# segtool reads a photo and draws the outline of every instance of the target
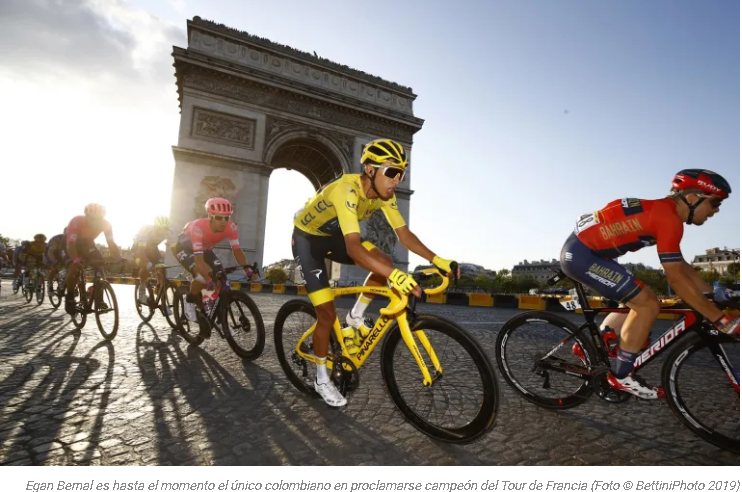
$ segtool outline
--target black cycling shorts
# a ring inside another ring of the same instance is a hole
[[[334,298],[330,289],[328,272],[324,260],[328,259],[343,264],[351,265],[355,264],[347,252],[344,236],[340,233],[329,236],[315,236],[307,233],[295,227],[292,236],[292,251],[299,267],[302,277],[305,281],[310,300],[316,306],[333,300]],[[366,240],[363,245],[369,252],[376,247]]]
[[[171,246],[172,253],[180,264],[195,277],[197,274],[195,271],[195,257],[192,245],[189,238],[185,238],[181,236],[177,242]],[[223,264],[212,250],[206,250],[203,254],[203,258],[206,264],[210,266],[214,275],[223,270]]]

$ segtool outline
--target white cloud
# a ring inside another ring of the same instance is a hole
[[[0,92],[14,95],[4,102],[0,130],[4,140],[4,162],[10,162],[10,178],[17,186],[3,188],[4,198],[12,203],[24,203],[24,215],[4,217],[1,234],[13,237],[29,237],[39,230],[49,235],[58,233],[74,215],[80,214],[85,203],[98,200],[107,207],[118,241],[126,246],[138,227],[155,215],[169,212],[170,189],[174,164],[170,148],[177,140],[179,112],[171,54],[173,45],[186,45],[185,31],[119,0],[4,0],[0,7]],[[30,201],[30,195],[44,198]]]

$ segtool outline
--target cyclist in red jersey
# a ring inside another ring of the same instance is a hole
[[[201,303],[201,289],[213,290],[212,273],[223,269],[223,265],[213,251],[214,245],[228,238],[234,257],[243,268],[249,279],[254,275],[239,244],[237,225],[229,219],[233,213],[233,208],[228,200],[221,198],[210,198],[204,205],[209,218],[197,219],[186,224],[176,243],[170,247],[174,255],[181,265],[194,276],[194,281],[190,285],[190,293],[186,296],[184,309],[188,321],[196,321],[195,303]]]
[[[687,169],[677,173],[672,183],[671,195],[663,199],[649,200],[630,198],[612,201],[599,211],[581,216],[561,252],[560,265],[565,274],[597,291],[600,295],[623,303],[631,309],[621,330],[616,368],[607,376],[610,386],[645,399],[655,399],[663,396],[662,390],[650,387],[633,373],[634,361],[648,337],[652,325],[660,311],[660,303],[656,295],[628,270],[613,259],[628,253],[655,244],[669,284],[685,302],[712,322],[720,332],[739,334],[739,317],[728,317],[703,295],[714,291],[683,258],[680,248],[684,224],[701,225],[718,212],[722,202],[732,191],[727,181],[721,176],[709,170]]]
[[[74,314],[75,306],[74,290],[78,272],[83,265],[84,261],[102,260],[102,255],[95,245],[94,241],[102,232],[114,258],[120,258],[120,251],[113,239],[112,225],[104,219],[106,211],[104,207],[98,204],[93,203],[85,206],[85,216],[77,216],[72,219],[66,229],[66,247],[62,249],[61,253],[69,268],[69,272],[66,279],[65,311],[69,314]]]

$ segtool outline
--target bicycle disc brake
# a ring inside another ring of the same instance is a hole
[[[346,396],[347,392],[355,390],[358,386],[360,381],[360,377],[357,369],[351,360],[345,357],[340,356],[333,361],[333,366],[330,378],[343,396]]]
[[[603,400],[609,403],[622,403],[628,400],[631,395],[626,392],[617,390],[611,387],[608,382],[607,379],[608,370],[604,368],[597,371],[594,375],[591,381],[591,384],[596,395]]]

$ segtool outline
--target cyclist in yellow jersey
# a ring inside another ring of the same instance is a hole
[[[342,264],[354,264],[371,271],[365,282],[366,286],[382,286],[388,278],[392,286],[402,295],[413,294],[420,298],[421,289],[411,276],[395,268],[391,259],[368,241],[361,241],[359,222],[369,218],[376,210],[381,210],[397,235],[401,244],[414,253],[430,261],[443,272],[460,277],[457,263],[440,258],[431,251],[410,231],[398,209],[395,189],[404,178],[408,162],[405,150],[400,143],[387,139],[379,139],[368,143],[362,153],[363,174],[345,174],[322,187],[295,216],[292,243],[293,254],[300,267],[310,299],[316,309],[317,323],[313,336],[314,353],[317,359],[317,373],[315,388],[329,406],[343,406],[347,402],[330,380],[326,365],[326,359],[330,335],[336,316],[325,260],[329,259]],[[356,327],[364,337],[372,324],[363,320],[363,314],[372,297],[361,295],[346,320],[351,327],[343,329],[344,343],[350,354],[358,352],[354,341]]]

